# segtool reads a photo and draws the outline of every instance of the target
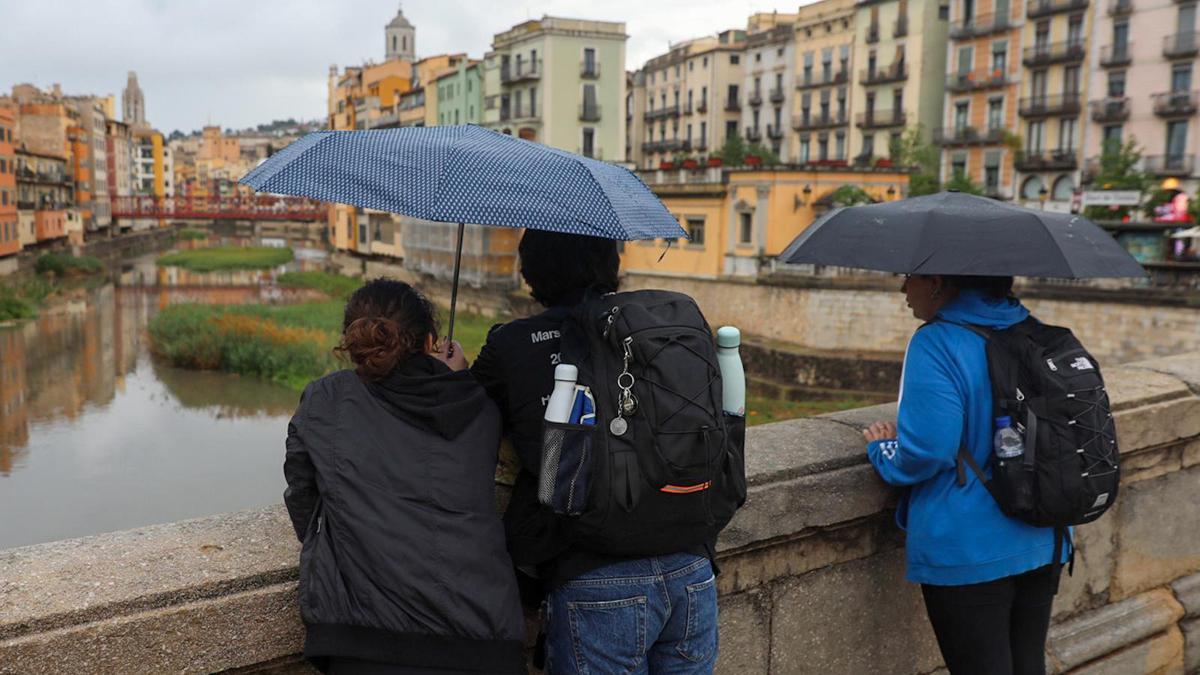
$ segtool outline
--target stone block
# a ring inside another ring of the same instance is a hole
[[[1136,366],[1173,376],[1188,384],[1196,394],[1200,396],[1200,359],[1196,353],[1189,353],[1138,362]],[[1194,340],[1194,327],[1191,332]]]
[[[919,586],[904,580],[904,552],[897,550],[817,571],[778,585],[774,588],[771,654],[771,672],[779,673],[928,673],[941,665],[941,657],[924,609]]]
[[[1178,471],[1182,468],[1182,446],[1172,445],[1151,450],[1135,452],[1131,454],[1123,454],[1121,461],[1121,476],[1123,484],[1128,484],[1157,477]]]
[[[769,671],[769,649],[771,641],[771,613],[769,592],[752,592],[721,596],[719,603],[719,619],[720,633],[719,654],[715,672],[733,675],[767,675]]]
[[[1191,618],[1200,617],[1200,572],[1173,581],[1171,587],[1178,601],[1183,605],[1187,617]]]
[[[1184,651],[1184,673],[1200,673],[1200,617],[1181,622],[1181,629],[1185,640]]]
[[[84,624],[64,629],[0,641],[0,675],[14,675],[27,672],[20,664],[37,664],[36,672],[46,675],[88,673],[213,672],[270,661],[298,653],[302,645],[304,630],[299,614],[294,583],[284,583],[254,590],[162,609],[156,609]],[[254,639],[248,639],[247,632],[252,630]]]
[[[1139,363],[1104,369],[1104,378],[1112,409],[1117,411],[1190,396],[1191,392],[1186,383],[1175,376],[1144,367]]]
[[[815,417],[789,420],[748,428],[746,438],[746,470],[748,483],[753,486],[765,484],[850,466],[867,464],[866,446],[859,429],[834,419]]]
[[[1184,445],[1181,451],[1181,464],[1183,468],[1200,465],[1200,439],[1191,441]]]
[[[1051,626],[1048,638],[1048,654],[1058,672],[1063,672],[1109,655],[1174,627],[1175,623],[1183,616],[1183,608],[1168,590],[1158,589],[1114,604],[1108,605],[1065,622]],[[1138,670],[1121,672],[1151,672]]]
[[[1184,675],[1184,639],[1179,629],[1173,626],[1165,632],[1070,671],[1070,675],[1131,675],[1136,674],[1159,675]]]
[[[1156,403],[1114,413],[1118,442],[1123,455],[1132,455],[1141,450],[1192,439],[1200,435],[1200,399],[1189,395],[1185,398]]]
[[[1167,583],[1200,570],[1200,538],[1197,534],[1197,516],[1200,512],[1200,466],[1122,487],[1117,514],[1117,537],[1116,564],[1110,594],[1110,600],[1119,600]]]
[[[1114,567],[1114,533],[1117,520],[1115,511],[1122,506],[1118,500],[1117,505],[1098,520],[1074,529],[1074,540],[1076,549],[1074,574],[1069,576],[1064,573],[1061,578],[1059,591],[1055,599],[1053,613],[1055,619],[1060,620],[1101,605],[1107,600],[1109,586]]]

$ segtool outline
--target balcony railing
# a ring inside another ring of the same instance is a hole
[[[579,105],[579,119],[582,121],[593,122],[600,120],[601,105],[594,103],[584,103]]]
[[[1023,64],[1030,67],[1082,61],[1087,50],[1083,41],[1070,41],[1039,45],[1029,47],[1024,50]]]
[[[502,64],[500,76],[503,83],[515,83],[527,80],[539,79],[541,76],[541,68],[540,70],[541,59],[531,61],[527,62],[523,61],[519,64],[511,62],[507,67]]]
[[[1051,151],[1021,151],[1015,154],[1014,165],[1017,170],[1026,172],[1043,171],[1072,171],[1079,165],[1076,150],[1053,150]]]
[[[682,150],[682,142],[678,139],[668,139],[666,140],[660,141],[661,150],[669,152],[674,151]]]
[[[1178,91],[1154,94],[1152,98],[1153,102],[1153,109],[1156,115],[1167,117],[1189,116],[1197,112],[1198,100],[1198,91]]]
[[[860,83],[869,86],[897,82],[906,80],[908,75],[905,63],[898,63],[883,69],[874,69],[876,70],[865,69],[860,72]]]
[[[1110,0],[1108,8],[1108,12],[1110,16],[1122,16],[1131,14],[1133,10],[1133,4],[1132,0]]]
[[[746,126],[745,133],[746,139],[752,142],[761,140],[762,136],[762,132],[760,128],[756,127]]]
[[[600,63],[595,61],[590,62],[585,60],[581,62],[580,77],[584,79],[597,79],[600,75]]]
[[[1157,176],[1189,176],[1194,172],[1195,156],[1188,154],[1168,154],[1166,155],[1157,155],[1144,157],[1144,165],[1145,171]]]
[[[691,152],[693,147],[691,139],[685,139],[681,142],[680,147],[681,151],[686,152]]]
[[[659,151],[661,146],[660,141],[649,141],[642,143],[642,149],[644,153],[654,153]]]
[[[682,109],[682,115],[691,115],[693,111],[693,104],[690,102],[684,105]]]
[[[783,138],[784,133],[782,125],[767,124],[767,135],[769,139],[778,140]]]
[[[748,99],[749,104],[753,107],[756,107],[761,105],[763,101],[761,91],[755,91],[751,93]]]
[[[880,31],[878,24],[873,24],[868,27],[866,38],[866,43],[871,44],[879,41]]]
[[[707,142],[705,139],[701,139],[696,143],[695,147],[698,152],[705,152],[708,148]]]
[[[1030,0],[1027,6],[1027,18],[1037,18],[1065,12],[1070,12],[1086,8],[1089,4],[1088,0]]]
[[[736,99],[731,99],[726,102],[724,108],[725,112],[740,112],[742,108],[740,102]]]
[[[785,100],[785,96],[783,88],[776,88],[771,90],[769,94],[769,98],[772,103],[781,103]]]
[[[1130,110],[1129,99],[1123,97],[1094,100],[1089,102],[1089,106],[1092,120],[1101,123],[1121,122],[1128,119]]]
[[[857,117],[856,126],[864,129],[893,127],[898,126],[904,126],[907,120],[905,111],[875,111],[859,113]]]
[[[986,35],[1007,30],[1012,26],[1009,17],[1004,14],[984,14],[958,20],[952,24],[949,31],[949,37],[954,40]]]
[[[680,115],[679,105],[674,105],[651,110],[645,111],[644,118],[646,121],[650,121],[670,117],[676,117]]]
[[[956,73],[948,75],[946,79],[946,89],[953,93],[961,93],[978,90],[1003,87],[1010,83],[1010,78],[1005,71],[997,69],[990,71],[980,71],[964,73]]]
[[[798,115],[793,115],[792,124],[793,129],[799,131],[838,127],[846,125],[848,121],[844,112],[839,114],[833,113],[829,113],[821,115],[807,115],[802,113]]]
[[[532,105],[527,104],[522,106],[513,106],[511,120],[536,119],[540,118],[539,111]]]
[[[1026,97],[1020,100],[1019,112],[1022,117],[1041,117],[1055,115],[1068,115],[1080,113],[1080,96],[1077,92],[1059,95]]]
[[[967,126],[948,128],[939,128],[934,130],[934,144],[949,146],[982,145],[993,145],[1003,143],[1005,135],[1005,129],[1001,127],[993,127],[985,129]]]
[[[1163,53],[1164,57],[1172,59],[1177,58],[1186,58],[1195,56],[1198,52],[1198,47],[1200,47],[1200,33],[1188,32],[1165,36],[1163,43]]]
[[[896,38],[905,37],[908,33],[908,21],[906,16],[902,16],[897,19],[894,27],[893,36]]]
[[[848,81],[848,71],[839,71],[831,73],[829,78],[814,78],[802,79],[797,83],[796,88],[800,90],[834,85],[843,84]]]
[[[696,112],[701,113],[707,113],[708,109],[708,103],[706,99],[702,99],[696,106]]]
[[[1127,65],[1132,62],[1131,46],[1130,42],[1125,44],[1107,45],[1102,47],[1100,53],[1100,65],[1103,67],[1110,67]]]

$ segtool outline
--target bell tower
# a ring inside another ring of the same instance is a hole
[[[411,61],[415,61],[415,27],[403,14],[401,7],[397,14],[385,28],[386,45],[385,52],[387,60],[400,59]]]

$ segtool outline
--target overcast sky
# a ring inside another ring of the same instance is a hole
[[[59,82],[67,93],[115,94],[119,98],[129,70],[136,71],[145,96],[147,119],[161,131],[194,130],[209,122],[238,129],[277,119],[311,119],[325,116],[326,78],[330,64],[351,65],[384,57],[383,27],[395,14],[400,3],[390,0],[0,0],[3,34],[0,44],[0,86],[6,93],[14,83],[29,82],[44,88]],[[489,48],[492,35],[527,19],[550,15],[626,22],[627,67],[632,68],[667,49],[669,43],[744,25],[752,11],[795,11],[800,0],[603,0],[411,0],[403,3],[405,15],[416,25],[418,56],[461,51],[478,58]]]

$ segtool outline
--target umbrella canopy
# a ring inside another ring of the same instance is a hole
[[[850,267],[908,274],[1053,277],[1058,278],[1145,277],[1145,271],[1108,233],[1084,218],[1076,215],[1032,210],[986,198],[955,192],[945,192],[897,201],[837,209],[821,217],[796,238],[779,257],[782,262]]]
[[[433,221],[537,229],[625,240],[688,237],[679,223],[640,179],[627,169],[471,125],[358,131],[325,131],[310,133],[274,155],[240,180],[258,191],[301,196],[385,211]]]

